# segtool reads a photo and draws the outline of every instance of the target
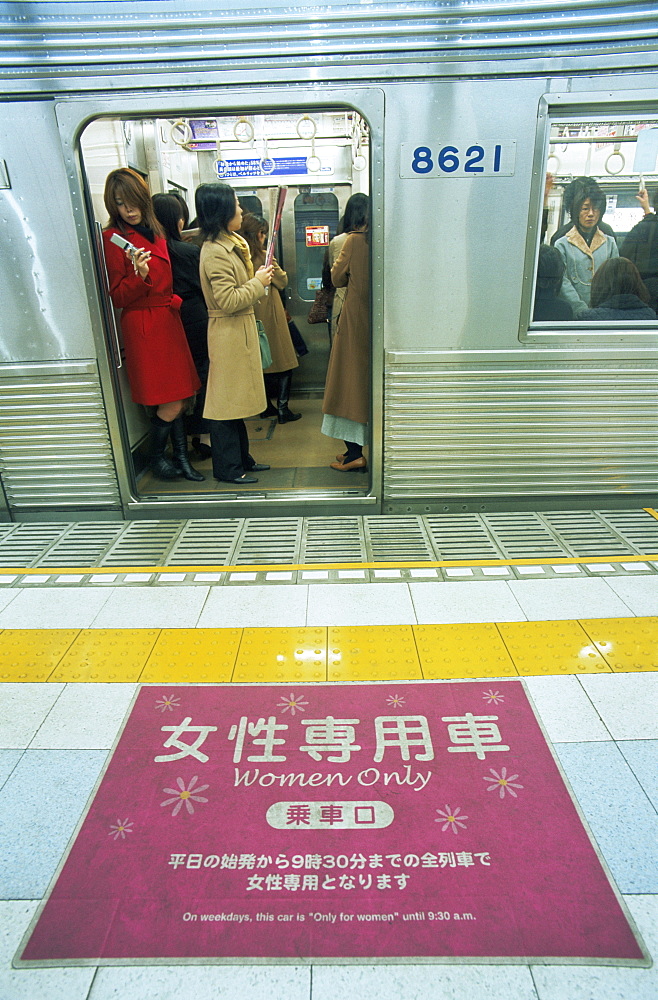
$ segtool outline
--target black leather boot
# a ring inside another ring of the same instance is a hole
[[[180,470],[180,473],[185,479],[198,482],[205,480],[205,476],[193,468],[189,461],[187,450],[187,438],[182,417],[180,416],[171,423],[171,433],[173,456],[173,463],[176,468]]]
[[[302,413],[293,413],[288,406],[292,377],[292,369],[284,372],[279,373],[278,399],[277,403],[278,421],[279,424],[295,421],[301,418]]]
[[[277,417],[278,411],[271,401],[271,397],[277,394],[278,380],[278,374],[269,373],[264,373],[264,381],[267,400],[267,408],[259,415],[263,419],[270,417]]]
[[[172,424],[161,419],[155,414],[151,419],[151,455],[150,466],[152,474],[157,478],[163,480],[174,480],[180,478],[180,473],[165,454],[165,450],[172,426]]]

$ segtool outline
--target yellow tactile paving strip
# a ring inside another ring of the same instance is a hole
[[[306,682],[326,680],[327,646],[327,629],[318,627],[280,628],[261,628],[244,628],[235,664],[233,680],[243,682]]]
[[[442,679],[658,670],[658,617],[569,621],[406,626],[274,628],[142,629],[6,629],[0,632],[0,682],[90,682],[191,683],[348,681]]]
[[[232,679],[237,653],[244,630],[237,628],[180,628],[156,630],[159,634],[150,654],[143,662],[137,676],[141,683],[219,683],[228,682]]]
[[[327,679],[332,681],[423,679],[412,625],[400,626],[353,626],[331,627],[327,628]]]
[[[166,579],[168,574],[218,573],[236,575],[249,573],[322,571],[335,570],[421,569],[462,568],[467,567],[480,568],[497,567],[613,564],[618,563],[658,563],[658,553],[637,554],[629,552],[622,555],[598,556],[569,556],[514,558],[461,558],[437,560],[406,560],[325,562],[317,563],[277,563],[222,565],[205,564],[199,565],[160,565],[77,567],[34,566],[30,567],[10,566],[0,567],[0,577],[33,576],[58,577],[73,576],[114,576],[126,574],[159,575]],[[657,519],[658,512],[648,511]]]

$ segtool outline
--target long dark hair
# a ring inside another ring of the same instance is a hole
[[[200,184],[195,193],[195,203],[199,227],[203,236],[207,240],[214,240],[223,232],[228,232],[228,225],[236,213],[237,198],[234,189],[228,185],[219,182]]]
[[[185,199],[179,192],[171,191],[167,193],[175,198],[180,204],[183,221],[183,228],[187,230],[189,221],[189,209]]]
[[[173,242],[181,241],[181,238],[178,226],[179,221],[184,218],[181,204],[176,196],[169,194],[160,194],[153,195],[152,203],[155,214],[163,229],[168,243]]]
[[[269,228],[267,221],[261,216],[251,213],[246,213],[243,217],[240,233],[245,239],[249,246],[251,257],[255,267],[258,261],[265,259],[265,251],[260,245],[258,241],[258,233],[263,232],[267,235]]]
[[[151,229],[156,236],[162,237],[164,233],[155,215],[150,192],[143,178],[136,172],[129,168],[118,168],[110,173],[106,179],[104,194],[104,204],[109,216],[109,222],[107,228],[116,228],[124,232],[128,229],[120,216],[116,202],[118,197],[127,205],[137,208],[141,213],[141,224]]]
[[[626,294],[636,295],[643,303],[649,303],[650,296],[634,263],[625,257],[609,258],[598,269],[592,278],[590,300],[590,307],[596,308],[615,296]]]
[[[362,228],[368,224],[369,218],[369,200],[368,196],[362,193],[356,193],[349,198],[346,206],[343,221],[344,226],[343,231],[348,233]]]

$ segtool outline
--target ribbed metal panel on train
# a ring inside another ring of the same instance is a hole
[[[10,509],[47,509],[116,508],[120,506],[116,475],[111,453],[104,405],[95,363],[69,362],[62,365],[51,363],[15,366],[0,366],[0,473]]]
[[[570,364],[544,359],[541,363],[524,360],[511,363],[443,364],[423,355],[413,364],[400,363],[400,354],[397,361],[386,366],[384,500],[404,499],[414,503],[432,497],[555,496],[559,495],[640,493],[654,490],[658,468],[658,377],[654,365],[626,360]]]
[[[93,84],[98,76],[115,76],[148,62],[156,73],[176,64],[183,71],[234,66],[268,57],[286,65],[297,56],[306,60],[310,52],[331,64],[357,55],[357,62],[388,64],[406,57],[418,61],[458,57],[461,62],[495,57],[518,58],[556,54],[556,47],[570,57],[580,50],[594,52],[614,41],[617,48],[640,48],[655,38],[655,4],[601,0],[597,3],[542,0],[533,3],[495,2],[464,3],[439,2],[344,4],[290,5],[287,0],[275,0],[268,5],[245,3],[227,10],[199,0],[195,3],[174,2],[156,5],[140,2],[82,4],[60,3],[4,4],[0,17],[0,29],[7,37],[0,49],[0,72],[14,89],[44,89],[60,74],[74,73]]]

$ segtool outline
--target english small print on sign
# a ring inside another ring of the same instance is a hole
[[[400,178],[423,178],[497,176],[509,176],[514,175],[516,142],[483,142],[434,140],[425,142],[407,143],[401,145]]]
[[[397,962],[496,961],[643,965],[648,964],[619,897],[604,870],[540,728],[521,680],[486,682],[142,687],[67,857],[15,960],[18,966],[204,961],[209,962]]]

